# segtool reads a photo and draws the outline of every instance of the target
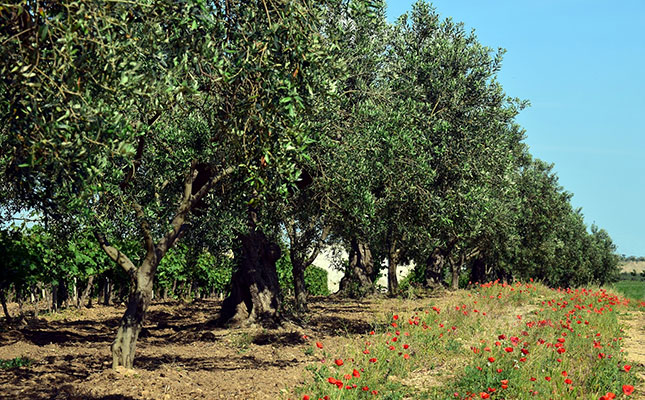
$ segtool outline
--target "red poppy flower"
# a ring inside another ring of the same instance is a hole
[[[629,372],[631,368],[631,365],[626,365],[623,367],[626,372]]]
[[[494,357],[488,357],[488,361],[492,363],[496,360],[495,359]]]
[[[302,399],[303,400],[310,400],[310,396],[308,395],[304,395]]]
[[[571,384],[572,382],[572,380],[568,378],[564,380],[565,384]]]
[[[342,359],[337,359],[336,358],[335,363],[337,366],[342,366],[344,363]]]
[[[491,396],[488,393],[484,392],[480,392],[480,395],[481,399],[487,399]]]
[[[358,370],[354,369],[352,375],[357,378],[361,377],[360,376],[360,372]]]
[[[323,347],[323,344],[319,342],[316,342],[316,346],[320,349],[324,348]]]
[[[634,391],[634,386],[630,385],[623,385],[622,387],[623,393],[627,396],[631,395]]]
[[[509,353],[512,352],[513,352],[514,348],[513,350],[513,347],[507,347],[503,349],[505,350],[505,351]]]

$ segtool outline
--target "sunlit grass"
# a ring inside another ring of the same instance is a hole
[[[645,300],[645,281],[641,280],[622,280],[614,283],[614,288],[625,296],[638,300]]]
[[[638,384],[634,368],[628,365],[620,348],[623,333],[617,319],[618,312],[627,312],[630,302],[600,288],[568,290],[554,290],[540,284],[529,283],[508,285],[495,282],[477,286],[452,297],[450,302],[439,305],[436,300],[420,300],[423,310],[404,314],[392,314],[376,324],[376,329],[356,338],[341,351],[328,352],[324,344],[314,349],[320,360],[319,365],[310,366],[311,378],[306,385],[298,389],[298,397],[314,399],[448,399],[496,398],[513,399],[597,399],[610,392],[622,397]],[[644,307],[632,301],[630,307]]]

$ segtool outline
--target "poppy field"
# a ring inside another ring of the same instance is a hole
[[[643,360],[623,350],[627,341],[633,346],[645,345],[642,334],[645,302],[623,298],[602,288],[580,289],[551,289],[533,282],[509,284],[497,282],[472,285],[469,290],[460,291],[448,299],[420,299],[416,310],[404,313],[389,313],[384,320],[374,323],[374,329],[355,338],[343,347],[329,350],[326,341],[313,337],[307,338],[318,361],[307,366],[308,376],[305,383],[297,388],[294,399],[312,400],[363,399],[598,399],[645,398],[642,379],[645,370]],[[622,320],[637,319],[631,326],[642,329],[626,331]]]

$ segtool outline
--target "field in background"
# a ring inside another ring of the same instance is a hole
[[[625,296],[640,300],[645,300],[645,280],[622,280],[614,284],[615,289],[625,295]]]
[[[630,261],[623,263],[619,264],[619,267],[622,273],[630,273],[635,270],[638,273],[645,271],[645,261]]]

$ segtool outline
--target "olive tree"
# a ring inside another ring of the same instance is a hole
[[[29,193],[34,202],[56,202],[59,212],[73,213],[94,226],[95,237],[103,251],[130,276],[133,283],[128,304],[112,346],[113,366],[133,367],[136,342],[150,301],[156,270],[161,258],[191,229],[200,226],[192,212],[222,194],[216,190],[232,179],[244,184],[232,186],[256,194],[246,199],[251,207],[267,187],[286,193],[286,183],[298,175],[296,163],[306,147],[309,131],[301,114],[309,97],[323,94],[316,70],[326,57],[316,23],[318,11],[306,2],[220,1],[104,1],[36,2],[25,0],[1,7],[0,110],[1,114],[0,143],[5,151],[0,162],[4,183],[19,193]],[[252,279],[246,282],[257,295],[249,300],[261,310],[266,304],[270,314],[275,293],[264,293],[263,283]],[[138,232],[142,245],[137,254],[127,254],[116,245],[120,236]]]

